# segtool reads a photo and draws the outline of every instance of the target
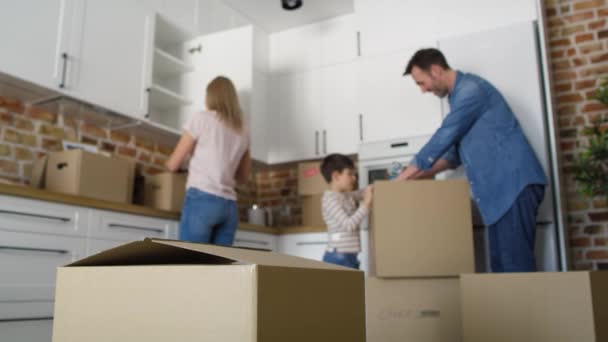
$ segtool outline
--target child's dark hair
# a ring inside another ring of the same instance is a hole
[[[330,183],[332,179],[332,174],[336,171],[341,172],[345,169],[350,169],[354,170],[354,162],[348,157],[344,155],[340,154],[330,154],[324,158],[321,164],[320,169],[323,176],[327,183]]]

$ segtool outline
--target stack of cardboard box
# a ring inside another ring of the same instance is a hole
[[[326,226],[321,214],[321,200],[323,192],[328,189],[328,184],[324,179],[320,171],[320,162],[308,162],[298,164],[298,193],[301,197],[302,203],[302,226],[322,227]]]
[[[366,282],[367,342],[411,341],[448,342],[462,342],[460,287],[460,273],[474,273],[474,258],[471,213],[468,185],[463,181],[431,181],[397,182],[381,181],[375,183],[373,208],[370,231],[370,242],[371,276]]]

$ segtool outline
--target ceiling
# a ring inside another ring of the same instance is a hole
[[[354,0],[303,0],[303,6],[294,11],[287,11],[282,9],[280,0],[224,0],[225,4],[249,19],[253,23],[269,33],[277,32],[304,25],[326,20],[337,16],[349,14],[354,12]]]

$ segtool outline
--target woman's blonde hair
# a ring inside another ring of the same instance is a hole
[[[243,124],[243,114],[238,100],[238,96],[235,88],[232,82],[229,78],[222,76],[218,76],[209,83],[206,89],[206,106],[211,111],[215,111],[222,122],[237,131],[241,131]]]

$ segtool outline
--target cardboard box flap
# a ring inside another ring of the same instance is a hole
[[[220,246],[208,244],[202,244],[171,240],[151,239],[155,243],[167,245],[216,256],[229,260],[239,261],[239,263],[283,267],[293,267],[318,269],[339,270],[360,272],[357,270],[310,259],[293,256],[258,250]]]
[[[230,259],[217,255],[205,253],[204,251],[196,251],[189,249],[180,248],[167,244],[162,244],[147,238],[142,241],[137,241],[125,244],[99,253],[88,257],[67,265],[68,266],[109,266],[132,265],[155,265],[178,264],[233,264],[237,260]]]

